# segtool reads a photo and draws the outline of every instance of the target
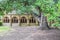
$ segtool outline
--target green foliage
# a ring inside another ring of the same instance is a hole
[[[0,11],[0,15],[4,15],[3,12]]]
[[[34,12],[38,15],[39,15],[39,13],[40,9],[39,11],[35,8],[39,6],[44,14],[44,16],[48,16],[48,21],[55,20],[57,21],[55,22],[58,22],[59,25],[60,23],[59,24],[60,20],[59,22],[60,18],[58,18],[60,15],[60,0],[54,1],[56,0],[4,0],[0,2],[0,15],[2,15],[4,11],[11,12],[9,11],[16,10],[18,14],[19,13],[24,13],[22,14],[27,13],[32,13],[32,8]],[[58,23],[54,23],[56,24]]]
[[[2,24],[4,23],[0,22],[0,26],[4,25]]]
[[[50,26],[54,25],[52,26],[60,26],[59,24],[60,24],[59,22],[60,22],[59,19],[60,21],[60,18],[58,18],[60,15],[60,0],[59,1],[57,0],[57,2],[54,0],[37,0],[35,5],[39,6],[44,14],[44,15],[48,17],[48,21],[55,20],[56,22]]]
[[[60,25],[57,21],[56,23],[54,23],[51,25],[52,27],[60,29]]]

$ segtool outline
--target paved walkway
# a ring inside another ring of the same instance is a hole
[[[12,27],[12,30],[6,33],[2,36],[0,36],[0,40],[60,40],[60,30],[37,30],[38,27],[34,27],[30,26],[32,27]]]

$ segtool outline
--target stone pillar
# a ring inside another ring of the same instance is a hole
[[[27,24],[29,27],[29,18],[27,18]]]
[[[10,15],[10,25],[12,28],[12,15]]]
[[[21,26],[20,19],[18,19],[19,26]]]
[[[19,15],[18,22],[19,26],[21,26],[20,20],[20,16]]]
[[[38,27],[38,21],[36,19],[36,24]]]

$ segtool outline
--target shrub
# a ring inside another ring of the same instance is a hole
[[[4,25],[2,24],[4,23],[0,22],[0,26]]]
[[[56,23],[52,24],[53,27],[56,28],[60,29],[60,23]]]
[[[60,24],[59,23],[55,23],[51,25],[55,27],[60,27]]]

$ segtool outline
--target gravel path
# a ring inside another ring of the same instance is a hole
[[[37,30],[38,27],[34,27],[30,26],[32,27],[12,27],[12,30],[6,33],[2,36],[0,36],[0,40],[60,40],[60,30],[53,30],[55,29],[51,30]]]

